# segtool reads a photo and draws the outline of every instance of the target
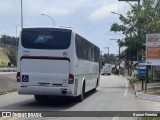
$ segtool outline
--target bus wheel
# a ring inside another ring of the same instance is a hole
[[[91,91],[96,92],[97,91],[96,88],[97,90],[98,84],[98,80],[97,78],[96,87]]]
[[[47,96],[43,95],[34,95],[36,101],[45,101],[49,98]]]
[[[78,96],[77,99],[78,102],[82,102],[84,98],[85,88],[85,84],[83,83],[82,91],[81,95]]]

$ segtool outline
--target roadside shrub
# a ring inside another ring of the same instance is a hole
[[[134,82],[135,83],[141,82],[137,76],[135,78],[129,79],[129,84],[132,86],[134,86]]]
[[[145,80],[145,75],[138,75],[136,76],[138,80],[143,81],[141,80]]]
[[[140,117],[139,120],[160,120],[160,117]]]
[[[17,53],[14,51],[7,51],[7,54],[12,64],[15,66],[17,65]]]

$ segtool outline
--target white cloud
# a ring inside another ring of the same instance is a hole
[[[14,10],[15,8],[14,3],[13,5],[14,2],[13,1],[9,2],[1,1],[0,6],[0,14],[2,15],[3,14],[7,14]]]
[[[27,14],[31,15],[35,15],[43,13],[51,15],[55,17],[64,16],[71,14],[76,13],[77,10],[80,9],[85,8],[83,7],[88,7],[90,4],[91,6],[92,0],[74,0],[76,1],[71,0],[67,0],[64,2],[65,1],[56,0],[52,1],[54,0],[48,0],[46,3],[46,0],[36,0],[28,2],[27,0],[24,0],[24,10]]]
[[[124,13],[124,10],[127,10],[126,7],[131,5],[126,4],[126,5],[123,9],[121,8],[125,5],[121,5],[122,3],[124,4],[126,2],[116,2],[119,0],[23,0],[23,14],[24,20],[23,18],[24,27],[35,26],[51,26],[53,25],[51,21],[46,18],[41,16],[42,13],[49,15],[55,20],[56,26],[70,26],[72,27],[86,38],[90,40],[95,44],[99,46],[103,50],[104,46],[106,46],[107,42],[106,43],[106,35],[101,34],[109,30],[111,23],[115,20],[114,15],[111,15],[111,11],[122,13]],[[0,0],[0,13],[1,17],[0,28],[0,34],[15,35],[16,31],[15,26],[12,25],[21,25],[21,16],[20,11],[21,6],[20,1],[22,0]],[[107,19],[107,23],[106,25],[106,20],[104,21],[98,21],[104,18],[110,14],[108,21]],[[97,24],[94,24],[96,23],[89,21],[91,20],[96,20]],[[116,50],[115,52],[111,49],[111,52],[116,53],[118,52]],[[18,27],[18,34],[20,30],[20,27]],[[111,36],[110,35],[107,39],[109,40]],[[90,20],[87,20],[89,16]],[[118,16],[117,19],[118,21]],[[112,45],[111,48],[113,47]]]
[[[113,3],[108,5],[104,5],[100,8],[96,9],[89,17],[89,19],[95,21],[100,20],[104,18],[108,15],[112,13],[109,12],[112,12],[117,11],[123,8],[125,4],[120,5],[119,7],[117,2],[115,3]]]
[[[59,4],[62,2],[53,1],[49,0],[46,2],[46,0],[38,0],[30,1],[30,3],[27,2],[27,0],[24,0],[24,8],[23,8],[25,13],[29,15],[36,16],[42,14],[42,13],[47,14],[48,14],[55,17],[60,16],[64,16],[72,13],[74,12],[66,7],[66,6],[64,7],[63,3],[64,4],[62,1],[63,4]]]
[[[65,16],[72,13],[73,12],[66,9],[52,8],[51,7],[46,9],[43,11],[43,13],[48,14],[54,16]]]

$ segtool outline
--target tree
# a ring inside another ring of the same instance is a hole
[[[2,44],[1,47],[2,45],[5,49],[5,51],[9,58],[12,64],[16,66],[17,62],[17,50],[16,46],[18,45],[18,38],[11,36],[6,35],[2,35],[1,39],[0,37],[0,43]]]
[[[116,58],[114,54],[106,54],[106,52],[103,56],[105,63],[115,64],[114,63]]]
[[[20,38],[18,38],[11,36],[6,35],[2,35],[2,37],[0,39],[0,43],[5,44],[12,45],[13,46],[17,46],[18,40]]]
[[[138,4],[133,5],[130,11],[128,11],[126,16],[119,14],[119,18],[122,23],[120,26],[118,23],[113,23],[111,26],[110,31],[119,32],[120,32],[126,36],[123,43],[120,40],[119,42],[122,46],[126,46],[128,49],[133,50],[137,50],[140,54],[144,53],[145,49],[145,38],[146,34],[153,33],[158,33],[160,30],[160,9],[159,2],[158,1],[155,7],[153,7],[153,2],[150,0],[145,0],[142,5],[136,5]]]

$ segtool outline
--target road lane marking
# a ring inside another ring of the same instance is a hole
[[[18,117],[0,117],[0,120],[18,120]]]
[[[160,111],[160,103],[155,102],[154,105],[154,111]]]
[[[16,74],[18,72],[0,72],[0,75],[7,75],[12,74]]]
[[[113,117],[112,120],[119,120],[119,117]]]
[[[9,93],[8,93],[0,95],[0,97],[3,96],[8,96],[16,93],[19,94],[16,92],[11,92]]]
[[[128,81],[125,79],[126,86],[124,94],[124,98],[125,97],[127,96],[128,88]]]

